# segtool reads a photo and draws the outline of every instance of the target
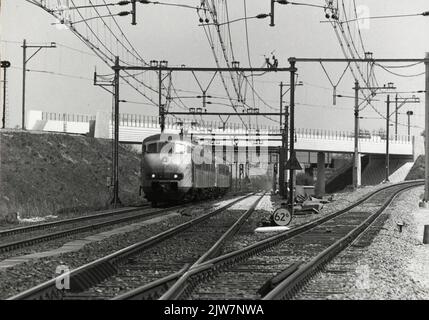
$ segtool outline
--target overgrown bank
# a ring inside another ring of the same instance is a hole
[[[409,180],[424,179],[425,171],[425,157],[424,155],[420,155],[416,160],[413,166],[407,176],[405,180]]]
[[[7,215],[17,213],[21,216],[43,216],[65,212],[73,211],[77,212],[102,209],[108,206],[111,195],[107,183],[107,179],[111,174],[111,166],[112,152],[111,141],[80,136],[75,136],[60,134],[33,134],[25,132],[9,131],[1,131],[0,136],[0,221]],[[139,192],[140,156],[129,148],[120,147],[119,163],[120,167],[120,198],[124,205],[134,205],[140,202]]]

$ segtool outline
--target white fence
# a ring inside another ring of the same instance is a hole
[[[229,145],[236,143],[240,145],[251,144],[251,145],[260,144],[266,146],[281,146],[281,132],[279,127],[265,126],[246,128],[241,124],[228,123],[224,128],[220,122],[214,121],[205,122],[202,126],[190,121],[182,123],[166,118],[166,132],[179,133],[182,126],[187,134],[191,134],[209,144],[212,138],[222,141]],[[95,137],[111,139],[113,135],[113,128],[111,114],[104,112],[98,112],[96,116],[90,115],[62,114],[30,110],[28,114],[28,130],[51,131],[84,134],[89,132],[89,122],[95,120]],[[303,151],[320,151],[342,153],[352,153],[354,149],[354,132],[317,129],[298,128],[295,132],[296,150]],[[119,141],[136,142],[141,142],[144,138],[160,132],[159,118],[155,116],[150,116],[126,114],[120,114]],[[359,152],[369,154],[384,154],[386,146],[386,136],[376,132],[361,132],[359,139]],[[389,136],[389,147],[391,155],[413,155],[415,142],[413,137],[403,136]]]

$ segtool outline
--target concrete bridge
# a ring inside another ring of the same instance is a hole
[[[59,114],[31,110],[29,114],[27,123],[30,130],[62,132],[84,134],[90,131],[90,121],[95,122],[95,137],[111,139],[113,126],[109,113],[98,112],[96,116],[91,115]],[[224,140],[227,145],[237,143],[245,146],[246,140],[252,145],[258,139],[268,143],[272,147],[277,147],[281,145],[281,139],[279,127],[262,125],[245,129],[242,124],[229,123],[224,129],[220,122],[208,121],[202,126],[196,126],[189,122],[183,125],[185,133],[194,135],[199,138],[211,141],[214,134],[216,140]],[[345,131],[297,128],[295,133],[296,151],[338,153],[353,153],[354,145],[354,133]],[[120,114],[120,142],[139,143],[146,137],[160,132],[158,117],[127,114]],[[371,133],[365,132],[359,138],[359,151],[364,154],[385,154],[386,137],[376,132]],[[411,156],[417,153],[414,137],[402,136],[395,137],[391,135],[389,141],[390,155],[404,155]],[[166,121],[166,133],[179,133],[182,126],[168,117]]]
[[[203,127],[192,122],[179,123],[173,119],[167,117],[165,133],[179,133],[182,127],[185,134],[194,136],[201,144],[234,146],[238,146],[240,155],[247,149],[258,146],[262,153],[266,155],[267,163],[273,163],[269,154],[278,152],[281,142],[281,133],[278,127],[261,125],[257,127],[246,128],[241,124],[228,123],[224,128],[220,122],[212,121],[205,122]],[[295,147],[298,159],[306,168],[316,167],[318,173],[323,172],[322,167],[331,162],[331,155],[341,153],[351,155],[354,151],[354,133],[344,131],[297,128],[295,132]],[[27,124],[29,130],[48,131],[86,134],[92,130],[94,137],[99,138],[111,139],[113,135],[113,126],[110,113],[98,111],[96,115],[79,115],[50,113],[32,110],[28,114]],[[119,139],[122,143],[135,144],[140,144],[144,138],[160,132],[158,116],[149,116],[129,114],[120,114]],[[416,158],[423,150],[422,142],[416,143],[415,137],[401,136],[389,136],[389,151],[392,159],[404,159],[408,161]],[[372,158],[378,158],[385,155],[386,147],[386,137],[381,134],[365,132],[360,134],[359,141],[359,151],[361,155],[368,155]],[[324,185],[324,176],[319,175],[319,180]]]

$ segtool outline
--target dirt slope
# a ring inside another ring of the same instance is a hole
[[[416,160],[413,166],[410,171],[405,180],[411,180],[420,179],[424,179],[425,171],[425,157],[424,155],[420,155]]]
[[[1,131],[0,136],[0,218],[12,212],[19,212],[21,216],[41,216],[70,211],[81,211],[105,208],[108,204],[110,196],[109,190],[106,183],[111,171],[111,162],[112,154],[110,141],[78,136],[74,136],[59,134],[35,134],[12,131]],[[139,192],[139,155],[128,148],[120,147],[120,198],[126,205],[135,204],[140,201]]]

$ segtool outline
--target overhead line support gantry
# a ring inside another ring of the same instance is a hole
[[[120,102],[119,93],[120,89],[119,85],[120,73],[122,71],[153,71],[158,72],[159,88],[159,106],[160,124],[161,132],[163,132],[165,128],[165,115],[170,114],[191,114],[193,113],[177,112],[166,112],[162,103],[162,96],[161,92],[162,86],[162,72],[172,73],[173,72],[234,72],[238,73],[251,72],[290,72],[292,81],[290,86],[294,85],[296,70],[293,62],[289,68],[278,68],[273,67],[265,68],[239,67],[188,67],[184,66],[176,67],[171,67],[164,61],[162,61],[156,65],[135,66],[129,65],[121,65],[120,62],[119,57],[116,57],[115,64],[111,67],[115,74],[114,82],[115,86],[114,95],[115,99],[114,100],[114,155],[113,195],[112,204],[115,206],[120,203],[119,196],[119,171],[118,166],[119,154],[119,106]],[[230,114],[239,116],[246,115],[281,115],[278,113],[241,113],[238,112]],[[212,113],[198,113],[198,115],[218,115],[223,113]],[[293,101],[292,90],[291,91],[291,101]]]
[[[344,63],[357,62],[380,63],[388,62],[393,63],[399,63],[403,62],[407,63],[420,62],[425,64],[425,125],[425,134],[427,138],[429,130],[429,52],[427,52],[425,58],[381,58],[383,59],[367,58],[360,59],[352,58],[353,59],[345,58],[300,58],[292,57],[288,59],[291,65],[295,66],[295,63],[300,62],[316,62],[320,63],[325,62],[329,62],[333,63],[337,62]],[[426,205],[429,201],[429,156],[426,156],[425,159],[425,190],[423,202]],[[429,155],[429,143],[425,143],[425,154]],[[292,85],[291,90],[291,96],[295,89]],[[293,190],[290,190],[291,195],[293,195]],[[291,113],[291,117],[293,117],[292,112]],[[292,104],[291,109],[292,111]],[[292,153],[292,146],[291,151]]]

